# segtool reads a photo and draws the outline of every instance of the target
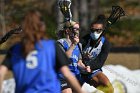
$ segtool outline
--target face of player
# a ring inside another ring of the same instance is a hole
[[[75,24],[74,26],[68,29],[66,33],[67,33],[66,36],[69,41],[75,44],[77,44],[79,41],[79,24]]]
[[[79,38],[79,24],[75,24],[73,27],[74,36],[75,38]]]
[[[69,37],[70,38],[79,38],[79,24],[75,24],[73,27],[67,30],[67,34]]]
[[[91,27],[90,31],[91,31],[90,35],[93,40],[97,40],[100,36],[102,33],[104,29],[103,28],[103,24],[93,24]]]

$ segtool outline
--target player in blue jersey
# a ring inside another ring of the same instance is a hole
[[[59,45],[66,54],[68,57],[70,61],[69,67],[71,71],[73,74],[74,75],[78,78],[76,79],[80,79],[80,73],[79,68],[81,63],[82,64],[80,52],[79,47],[81,47],[81,44],[79,42],[79,24],[73,21],[69,21],[71,22],[66,22],[64,26],[64,30],[62,30],[64,35],[64,38],[59,39],[58,42]],[[60,73],[59,75],[61,82],[62,93],[72,93],[72,90],[70,86],[66,81],[62,74]],[[84,67],[85,70],[88,71],[88,67]]]
[[[77,93],[82,93],[80,85],[76,79],[72,74],[68,68],[67,66],[69,61],[65,54],[62,50],[56,43],[56,42],[47,38],[45,32],[45,27],[44,23],[40,20],[41,16],[39,12],[37,11],[32,10],[26,14],[25,18],[23,22],[23,27],[22,25],[23,30],[22,35],[23,37],[21,41],[13,46],[9,51],[6,57],[0,66],[0,82],[2,83],[3,80],[8,70],[11,70],[15,79],[16,85],[15,93],[61,93],[60,81],[59,81],[57,73],[59,71],[61,71],[64,76],[69,83],[75,91]]]
[[[106,23],[105,16],[103,15],[99,15],[95,21],[91,24],[90,29],[90,33],[82,38],[81,41],[81,42],[83,46],[83,61],[87,64],[85,65],[90,66],[91,72],[92,73],[80,72],[82,73],[82,77],[84,81],[85,81],[89,84],[94,86],[95,87],[96,87],[101,90],[105,92],[103,93],[113,93],[113,88],[109,80],[106,75],[102,72],[102,67],[104,64],[107,58],[110,48],[110,44],[104,36],[105,29]]]

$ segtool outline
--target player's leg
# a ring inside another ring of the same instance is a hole
[[[96,73],[96,75],[92,77],[92,80],[90,81],[90,85],[92,85],[98,89],[104,92],[105,93],[113,93],[114,91],[114,89],[112,85],[106,75],[100,71],[101,72]]]

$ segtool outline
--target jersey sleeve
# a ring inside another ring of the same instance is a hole
[[[66,65],[66,67],[69,63],[70,65],[70,61],[64,52],[60,47],[57,42],[56,45],[56,67],[58,71],[61,67]]]
[[[57,44],[61,49],[62,50],[65,52],[65,49],[63,45],[62,46],[62,42],[61,44],[59,41],[56,42]]]
[[[100,53],[97,57],[96,59],[92,60],[91,61],[89,64],[92,70],[94,70],[102,68],[102,67],[104,64],[108,56],[110,49],[110,43],[106,40],[108,39],[106,39],[103,45],[102,49]]]

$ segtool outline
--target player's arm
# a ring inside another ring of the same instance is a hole
[[[0,65],[0,93],[2,93],[2,84],[6,74],[7,74],[8,70],[8,68],[6,66],[2,65]]]
[[[59,42],[57,42],[57,43],[61,49],[65,52],[68,58],[70,58],[74,49],[76,45],[75,44],[71,44],[68,50],[65,50],[65,46],[64,46]]]
[[[83,93],[81,89],[81,87],[74,75],[72,74],[67,66],[70,62],[69,61],[66,55],[59,46],[60,45],[56,45],[56,53],[57,67],[56,65],[57,69],[59,69],[61,71],[65,78],[71,86],[73,90],[77,93]]]
[[[78,65],[79,69],[89,72],[91,72],[91,70],[90,66],[85,66],[85,64],[81,61],[83,60],[79,60],[78,63]]]
[[[83,60],[82,56],[82,52],[81,54],[82,50],[82,46],[80,42],[79,45],[80,46],[78,46],[80,51],[81,51],[79,56],[78,67],[79,69],[84,71],[91,72],[90,66],[88,66],[84,64],[82,58]]]
[[[102,67],[104,64],[108,56],[110,49],[110,43],[106,40],[104,43],[103,47],[102,48],[101,52],[96,59],[91,62],[90,63],[91,69],[94,70],[102,68]]]
[[[68,57],[69,58],[70,58],[74,49],[76,45],[75,44],[71,44],[69,48],[66,52],[66,54]]]
[[[70,47],[69,48],[66,52],[66,55],[70,58],[73,52],[73,51],[78,43],[79,43],[79,37],[80,36],[76,35],[73,37],[69,36],[71,43]]]
[[[74,37],[70,37],[71,42],[72,42],[69,48],[66,52],[66,55],[70,58],[73,52],[73,51],[78,43],[79,43],[79,37],[75,36]]]
[[[10,69],[11,69],[11,65],[9,59],[10,55],[9,52],[8,53],[3,61],[0,66],[0,93],[2,92],[2,83],[4,79],[6,74],[7,74],[9,68]]]

